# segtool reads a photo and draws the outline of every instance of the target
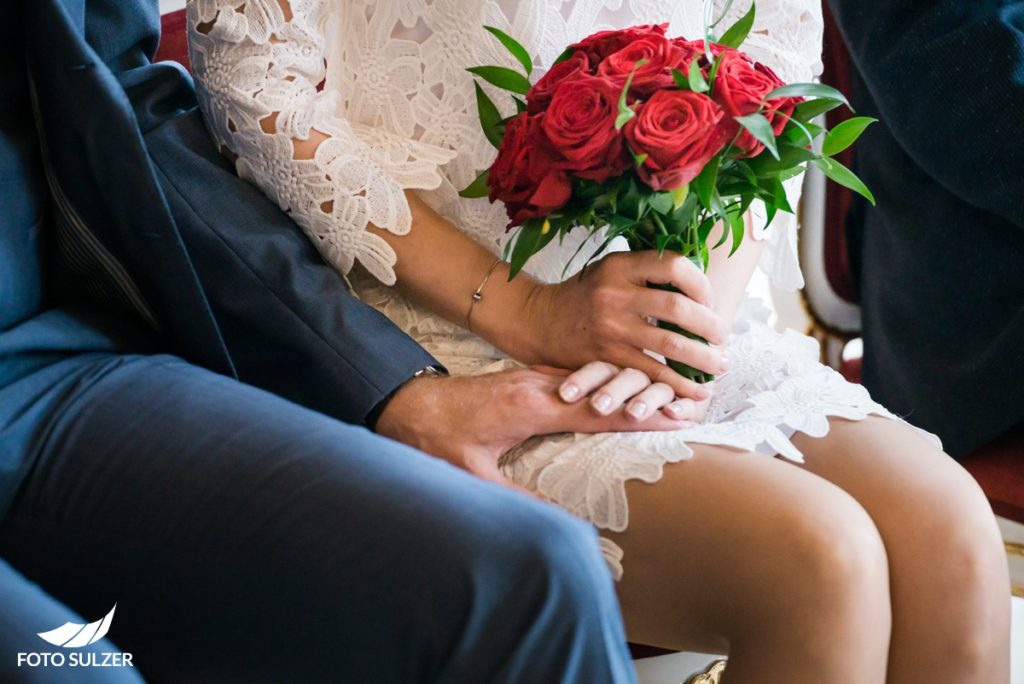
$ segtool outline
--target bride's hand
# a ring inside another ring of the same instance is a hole
[[[589,407],[598,415],[606,416],[623,409],[628,417],[637,422],[644,421],[660,412],[672,420],[680,421],[680,428],[703,421],[709,400],[697,401],[686,398],[678,398],[671,386],[660,382],[654,382],[644,373],[635,369],[621,369],[607,362],[592,362],[565,377],[559,388],[559,395],[564,402],[572,404],[589,397]],[[711,387],[703,386],[710,392]]]
[[[676,373],[669,367],[644,352],[648,350],[715,375],[723,373],[728,369],[728,362],[719,349],[649,324],[646,320],[648,316],[673,323],[708,340],[713,345],[724,345],[728,335],[726,324],[711,308],[711,286],[705,274],[691,262],[681,256],[652,252],[614,252],[588,267],[583,277],[574,276],[556,285],[538,285],[529,300],[527,312],[532,361],[558,367],[578,368],[594,361],[603,361],[625,368],[636,368],[657,383],[667,385],[679,397],[701,402],[711,396],[708,389]],[[648,283],[673,285],[684,294],[672,293],[647,287]]]

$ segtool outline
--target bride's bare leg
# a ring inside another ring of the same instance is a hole
[[[693,460],[666,466],[664,478],[654,485],[633,481],[627,485],[630,507],[630,528],[623,534],[608,535],[625,550],[625,575],[619,589],[630,640],[648,645],[730,653],[726,680],[731,684],[755,683],[764,684],[878,684],[884,681],[889,642],[890,608],[887,561],[879,533],[864,509],[844,491],[815,475],[768,457],[721,448],[696,445]]]
[[[906,425],[878,417],[860,422],[835,420],[827,437],[819,440],[800,435],[793,440],[807,458],[807,469],[839,485],[857,499],[871,515],[885,542],[890,567],[893,621],[888,684],[923,682],[1006,684],[1009,680],[1009,642],[1010,608],[1008,568],[999,533],[989,506],[975,482],[959,465]]]

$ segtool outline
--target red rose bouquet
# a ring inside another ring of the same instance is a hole
[[[712,25],[702,41],[667,37],[667,25],[650,25],[597,33],[568,48],[542,78],[531,84],[532,62],[527,51],[511,37],[496,28],[486,27],[513,55],[526,72],[499,66],[472,67],[468,71],[494,86],[512,92],[516,113],[505,117],[477,81],[477,103],[484,134],[499,151],[492,167],[461,193],[465,198],[486,197],[504,202],[515,236],[507,243],[505,254],[513,278],[531,257],[555,239],[577,229],[605,238],[590,259],[597,258],[614,238],[624,237],[632,250],[674,250],[706,270],[709,252],[708,240],[716,223],[725,225],[720,245],[731,238],[731,256],[742,243],[747,211],[756,200],[765,204],[769,225],[780,211],[793,213],[782,183],[813,163],[832,179],[874,201],[865,184],[832,157],[854,143],[874,119],[851,118],[828,132],[815,121],[824,113],[848,102],[839,91],[821,84],[784,84],[770,69],[739,50],[753,26],[755,8],[716,40]],[[702,383],[713,378],[682,363],[667,361],[678,373]],[[700,340],[670,323],[658,325]]]

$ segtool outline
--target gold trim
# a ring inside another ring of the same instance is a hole
[[[715,661],[704,673],[700,673],[690,678],[685,684],[720,684],[723,674],[725,670],[727,661],[723,659]]]
[[[1024,557],[1024,544],[1015,542],[1004,542],[1006,553],[1011,556],[1020,557]]]
[[[1020,585],[1013,583],[1011,585],[1011,594],[1016,597],[1024,598],[1024,585]]]

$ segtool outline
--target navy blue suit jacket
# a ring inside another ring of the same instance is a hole
[[[191,78],[176,64],[150,62],[158,41],[159,15],[157,0],[34,0],[21,4],[27,41],[27,60],[45,164],[59,224],[70,237],[73,268],[64,269],[65,280],[83,282],[78,291],[95,293],[96,306],[119,306],[157,330],[166,349],[217,372],[230,375],[347,422],[360,423],[374,406],[419,369],[437,362],[382,315],[353,298],[340,275],[327,266],[291,220],[254,188],[238,178],[210,141],[198,112]],[[3,197],[3,212],[18,197]]]
[[[878,208],[866,207],[851,227],[859,255],[865,343],[864,381],[876,398],[914,423],[941,435],[949,453],[959,456],[1020,424],[1024,417],[1024,109],[1024,2],[1017,0],[887,0],[878,4],[855,0],[829,0],[862,82],[854,102],[860,112],[882,119],[857,145],[859,172],[878,197]]]

